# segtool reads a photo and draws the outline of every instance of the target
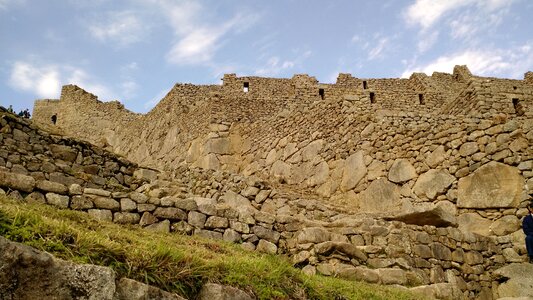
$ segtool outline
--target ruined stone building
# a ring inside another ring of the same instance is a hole
[[[95,202],[83,202],[63,190],[65,207],[82,210],[104,219],[147,226],[165,223],[169,229],[242,243],[246,247],[266,252],[290,255],[298,266],[309,272],[380,283],[415,286],[438,298],[468,298],[491,299],[513,294],[513,280],[504,280],[509,268],[526,260],[520,223],[528,197],[533,190],[533,72],[526,73],[523,80],[473,76],[466,66],[455,66],[453,73],[413,74],[407,79],[366,79],[340,73],[335,84],[322,84],[309,75],[295,75],[289,79],[246,77],[226,74],[221,85],[176,84],[155,108],[146,114],[132,113],[118,102],[102,102],[95,96],[74,85],[64,86],[59,100],[36,100],[33,114],[33,121],[60,129],[66,135],[91,142],[90,151],[69,141],[56,142],[65,147],[78,147],[67,159],[73,182],[89,190],[89,200],[92,189],[118,189],[129,193],[127,209],[99,207]],[[13,164],[3,163],[1,172],[13,172],[13,167],[26,170],[26,177],[32,174],[24,157]],[[66,160],[55,147],[38,158],[53,162]],[[158,179],[168,183],[162,187],[145,183]],[[119,155],[106,157],[98,151],[109,151]],[[44,191],[36,186],[24,192]],[[51,180],[47,170],[44,177],[36,180]],[[146,180],[136,184],[133,178]]]

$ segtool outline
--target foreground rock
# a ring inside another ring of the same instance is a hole
[[[80,265],[58,259],[45,252],[38,251],[33,248],[10,241],[0,236],[0,285],[0,299],[128,299],[158,299],[179,300],[184,298],[127,278],[118,279],[114,271],[107,267],[86,264]]]
[[[501,283],[498,288],[498,293],[500,297],[528,297],[528,299],[533,299],[533,264],[521,263],[523,264],[512,264],[496,270],[494,273]]]

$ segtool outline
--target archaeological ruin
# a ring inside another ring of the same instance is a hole
[[[138,224],[149,229],[203,236],[241,244],[246,249],[288,256],[301,271],[375,283],[401,285],[439,299],[496,299],[506,297],[533,296],[533,265],[528,264],[520,220],[527,214],[525,206],[533,189],[533,72],[527,72],[522,80],[473,76],[466,66],[456,66],[452,74],[435,72],[431,76],[415,72],[407,79],[366,79],[340,73],[335,84],[323,84],[305,73],[286,79],[224,75],[221,85],[176,84],[149,113],[139,114],[129,111],[118,101],[102,102],[94,95],[74,85],[63,86],[60,99],[44,99],[35,101],[32,120],[24,120],[4,111],[0,112],[0,187],[13,197],[86,212],[95,218],[123,224]],[[51,133],[41,128],[53,128],[57,133]]]

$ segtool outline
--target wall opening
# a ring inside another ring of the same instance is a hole
[[[249,92],[249,82],[244,82],[243,87],[243,92],[245,92],[245,93]]]
[[[55,125],[57,121],[57,116],[55,113],[53,116],[52,114],[51,121],[54,125]]]
[[[374,94],[374,92],[370,92],[370,103],[373,104],[376,102],[375,92]]]
[[[363,81],[363,89],[367,89],[368,88],[367,83],[367,81]]]
[[[513,90],[516,90],[518,88],[515,86],[513,86]]]
[[[325,90],[322,88],[320,88],[319,91],[319,96],[320,96],[323,101],[325,97]]]
[[[423,94],[418,94],[419,104],[424,105],[425,103],[425,99]]]
[[[519,99],[520,98],[513,98],[512,101],[515,112],[517,115],[518,116],[522,116],[525,112],[521,102]]]

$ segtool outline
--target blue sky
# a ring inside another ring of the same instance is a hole
[[[434,71],[452,72],[454,64],[467,64],[474,74],[522,79],[525,72],[533,69],[533,0],[387,0],[379,1],[333,0],[251,0],[245,1],[197,0],[0,0],[0,106],[13,105],[15,109],[31,108],[36,98],[59,98],[60,86],[73,83],[99,96],[101,101],[120,100],[129,109],[136,112],[148,112],[176,82],[203,84],[219,84],[224,73],[236,73],[240,76],[290,77],[294,74],[306,73],[325,83],[334,82],[339,72],[352,74],[360,78],[407,77],[416,70],[430,75]]]

